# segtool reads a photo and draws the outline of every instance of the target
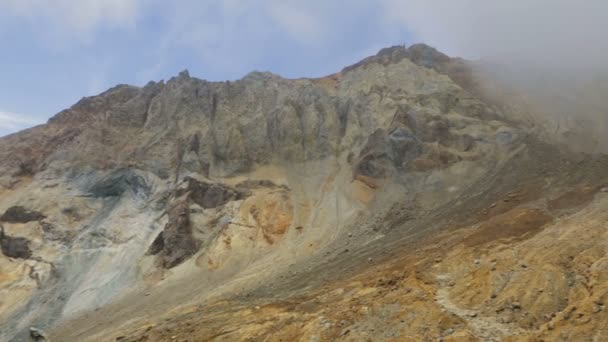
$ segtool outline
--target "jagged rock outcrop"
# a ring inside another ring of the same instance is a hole
[[[163,231],[159,234],[150,247],[149,253],[153,255],[158,255],[161,266],[165,268],[171,268],[181,263],[194,254],[197,250],[198,244],[193,238],[190,217],[189,198],[189,194],[187,194],[175,199],[169,204],[169,208],[167,212],[168,218],[168,222]]]
[[[207,209],[212,208],[216,208],[225,204],[230,201],[245,199],[249,194],[246,190],[235,188],[221,184],[213,184],[205,182],[202,182],[190,177],[186,177],[184,180],[188,185],[184,188],[178,190],[177,197],[182,193],[188,193],[190,199],[201,207]]]
[[[444,134],[455,134],[454,123],[443,115],[462,112],[466,117],[485,120],[496,118],[496,113],[440,74],[431,71],[446,63],[447,57],[424,45],[408,48],[396,47],[381,51],[378,55],[346,69],[336,79],[336,87],[328,87],[316,80],[286,80],[272,74],[255,72],[236,82],[211,83],[182,74],[166,82],[150,83],[142,88],[119,86],[97,96],[84,99],[71,108],[58,114],[46,125],[4,140],[5,154],[27,156],[28,169],[40,170],[67,165],[110,169],[133,164],[153,172],[163,179],[178,169],[213,176],[222,176],[251,170],[253,165],[271,163],[275,160],[298,162],[328,157],[353,148],[354,142],[365,138],[404,110],[416,114],[414,119],[419,127],[425,127],[433,121],[443,122]],[[34,139],[46,139],[37,152],[20,138],[30,138],[35,135]],[[7,174],[19,174],[19,166],[16,162],[1,165],[10,168]],[[388,68],[386,73],[380,74],[377,68]],[[440,140],[438,136],[426,135],[427,138]]]

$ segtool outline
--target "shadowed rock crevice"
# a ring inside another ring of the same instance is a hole
[[[161,252],[164,248],[164,242],[163,231],[161,231],[157,236],[149,247],[147,253],[149,255],[156,255]]]
[[[10,223],[27,223],[33,221],[38,221],[43,219],[47,217],[39,212],[27,209],[21,206],[15,206],[8,208],[2,216],[0,216],[0,221]]]

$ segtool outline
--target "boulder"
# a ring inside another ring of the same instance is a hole
[[[34,341],[48,341],[47,337],[46,336],[43,331],[39,329],[34,327],[30,327],[29,330],[31,339]]]
[[[8,208],[2,216],[0,216],[0,221],[10,223],[25,223],[33,221],[38,221],[43,219],[47,217],[40,212],[29,210],[21,206],[14,206],[9,208]]]
[[[188,182],[187,188],[181,190],[178,194],[179,195],[185,192],[189,192],[191,200],[203,208],[215,208],[223,205],[230,201],[239,200],[249,196],[249,192],[241,189],[235,188],[222,184],[218,184],[202,182],[190,177],[186,178],[187,184]]]
[[[0,225],[0,248],[3,254],[11,258],[28,259],[32,257],[32,253],[29,247],[30,242],[28,239],[21,237],[13,237],[6,235],[4,231],[4,227]]]

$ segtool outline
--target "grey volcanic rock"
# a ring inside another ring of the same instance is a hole
[[[111,173],[91,186],[88,190],[89,195],[95,197],[112,197],[121,196],[126,191],[130,191],[138,195],[145,196],[149,195],[149,189],[146,184],[145,179],[129,169],[120,169]]]
[[[221,206],[230,201],[243,199],[250,194],[245,190],[235,188],[221,184],[213,184],[202,182],[190,177],[186,177],[187,187],[178,191],[178,196],[184,192],[188,192],[191,200],[203,208],[215,208]]]
[[[31,337],[33,341],[48,341],[44,332],[39,329],[35,328],[36,327],[32,327],[29,329],[30,333],[30,337]]]
[[[35,211],[29,210],[21,206],[14,206],[7,209],[1,217],[0,215],[0,221],[11,223],[25,223],[33,221],[38,221],[44,219],[45,217],[43,214]]]
[[[72,169],[77,166],[110,169],[132,165],[153,172],[162,178],[182,172],[194,172],[211,176],[226,176],[250,170],[256,165],[272,163],[278,160],[297,162],[325,158],[350,149],[385,123],[381,121],[395,115],[396,125],[408,125],[401,122],[403,107],[416,114],[416,125],[426,127],[433,121],[442,121],[443,131],[438,132],[457,140],[460,135],[452,129],[450,119],[441,116],[450,113],[457,113],[474,118],[493,118],[492,110],[441,75],[419,68],[407,58],[413,56],[414,61],[424,64],[444,62],[445,58],[426,48],[416,46],[409,49],[399,47],[388,49],[344,71],[333,81],[303,79],[289,80],[267,73],[251,73],[240,81],[213,83],[191,77],[185,73],[164,83],[150,83],[144,87],[118,86],[94,97],[87,98],[52,118],[47,125],[4,140],[6,154],[24,156],[24,160],[12,165],[12,174],[21,173],[25,162],[29,174],[49,167],[61,169],[69,164]],[[36,150],[24,145],[27,134],[36,134],[36,140],[44,140]],[[438,136],[426,135],[444,143]]]
[[[71,231],[67,231],[59,229],[51,223],[42,221],[40,224],[42,229],[44,238],[47,240],[60,242],[64,244],[69,244],[75,237],[76,233]]]
[[[29,246],[30,242],[28,239],[20,237],[12,237],[5,234],[4,227],[0,224],[0,247],[3,254],[10,258],[29,259],[32,255],[32,253]]]
[[[164,268],[172,268],[182,263],[198,251],[201,243],[194,238],[190,216],[190,205],[194,203],[204,209],[211,209],[220,207],[231,201],[241,200],[250,195],[250,191],[235,188],[221,184],[215,184],[199,181],[191,177],[184,177],[186,187],[178,189],[173,200],[169,202],[167,211],[168,221],[163,231],[158,234],[146,252],[150,255],[157,255],[160,265]]]
[[[190,218],[189,199],[189,195],[187,194],[172,201],[169,205],[168,215],[169,220],[161,234],[155,240],[149,250],[149,254],[158,254],[160,264],[165,268],[171,268],[181,263],[197,251],[197,243],[193,238]]]

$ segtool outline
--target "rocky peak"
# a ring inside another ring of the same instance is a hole
[[[450,57],[440,52],[436,49],[432,47],[425,44],[416,44],[411,46],[408,50],[408,58],[417,64],[430,68],[439,69],[438,66],[450,62]]]
[[[425,44],[415,44],[408,48],[404,45],[398,45],[381,49],[376,55],[366,58],[359,62],[342,70],[343,73],[375,63],[387,66],[386,65],[398,63],[404,59],[409,59],[416,64],[429,68],[438,69],[438,65],[449,62],[451,58],[440,52],[434,48]]]
[[[456,109],[466,115],[476,114],[483,105],[470,102],[459,102],[455,99],[463,96],[450,83],[434,74],[428,74],[422,69],[398,63],[404,59],[411,59],[416,65],[443,71],[443,63],[451,58],[426,45],[418,44],[407,48],[402,45],[382,49],[379,53],[343,70],[333,87],[329,88],[316,80],[289,80],[268,72],[253,72],[235,82],[209,82],[191,77],[186,69],[166,83],[149,83],[143,88],[121,85],[95,96],[84,98],[75,105],[52,118],[42,130],[49,135],[39,152],[21,163],[28,163],[36,171],[58,159],[71,163],[86,164],[95,168],[124,167],[126,163],[135,163],[160,175],[169,175],[177,170],[197,172],[206,175],[227,175],[250,170],[253,165],[270,163],[274,160],[303,161],[324,157],[341,150],[353,148],[353,143],[360,140],[384,123],[365,108],[372,100],[372,94],[359,97],[358,93],[369,87],[385,99],[384,109],[374,108],[389,113],[406,104],[416,107],[427,107],[431,102],[442,112]],[[197,146],[181,153],[181,146],[197,135]],[[386,74],[376,70],[365,71],[365,66],[377,63],[386,69]],[[356,68],[364,71],[354,78],[347,75]],[[402,79],[397,76],[401,73],[412,73],[420,75]],[[432,89],[434,100],[429,103],[428,89]],[[418,83],[415,77],[425,77],[425,84]],[[70,151],[59,154],[53,152],[64,148]],[[386,79],[379,78],[381,74],[391,75]],[[430,115],[420,117],[430,121]],[[44,160],[53,154],[53,160]],[[467,110],[463,106],[476,107]]]
[[[178,78],[182,79],[186,79],[190,78],[190,75],[188,70],[186,69],[184,70],[180,72],[179,71]]]

